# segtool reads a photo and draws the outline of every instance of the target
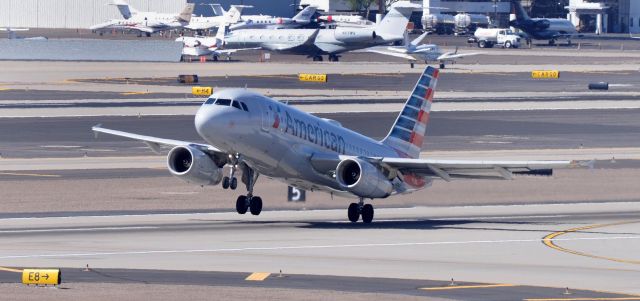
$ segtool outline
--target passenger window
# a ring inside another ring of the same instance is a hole
[[[216,99],[218,100],[214,103],[217,105],[224,106],[230,106],[231,102],[231,100],[229,99]]]
[[[232,104],[232,106],[240,110],[242,110],[242,109],[238,101],[233,101]]]
[[[247,105],[244,103],[242,102],[240,103],[242,107],[244,110],[245,111],[249,112]]]
[[[210,98],[206,100],[204,104],[206,105],[210,105],[214,103],[215,101],[215,99],[214,98]]]

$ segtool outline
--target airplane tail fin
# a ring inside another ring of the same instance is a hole
[[[424,71],[406,102],[389,133],[381,142],[389,146],[395,150],[401,158],[418,158],[423,142],[428,122],[435,89],[439,75],[439,70],[429,66]]]
[[[416,46],[418,46],[426,37],[429,33],[430,32],[426,31],[418,37],[412,41],[411,42],[410,44],[415,47]]]
[[[299,23],[308,23],[312,20],[311,19],[316,12],[317,8],[313,6],[307,6],[291,19]]]
[[[138,10],[137,10],[126,2],[127,1],[121,0],[113,0],[113,4],[117,6],[117,7],[124,19],[128,19],[132,17],[134,15],[138,13]]]
[[[512,9],[513,9],[516,16],[516,20],[527,20],[531,18],[529,16],[522,6],[519,0],[511,0]]]
[[[223,5],[217,4],[210,4],[214,13],[215,16],[223,16],[226,12],[222,6]]]
[[[381,21],[376,25],[375,30],[376,35],[387,41],[391,41],[402,40],[412,13],[422,8],[422,6],[408,1],[400,1],[395,3],[390,7],[389,11]]]
[[[224,14],[225,18],[224,17],[225,21],[224,21],[226,25],[234,24],[239,22],[241,18],[242,12],[244,8],[249,8],[252,6],[238,5],[231,5],[230,9]]]
[[[178,15],[177,19],[184,22],[189,23],[193,14],[194,8],[195,8],[195,4],[191,3],[188,3],[184,8],[182,12]]]

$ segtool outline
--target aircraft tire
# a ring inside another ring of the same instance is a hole
[[[350,221],[355,223],[356,222],[359,220],[360,214],[359,209],[359,205],[356,203],[351,203],[348,208],[348,218]]]
[[[223,177],[222,186],[223,189],[228,189],[230,186],[230,181],[229,177],[225,177],[227,176]]]
[[[371,223],[374,217],[374,209],[372,205],[370,204],[365,204],[362,209],[362,219],[364,223]]]
[[[249,208],[252,215],[258,215],[261,213],[262,207],[262,199],[259,197],[253,197],[250,199],[250,203]]]
[[[236,203],[236,209],[237,213],[241,214],[245,214],[246,213],[248,208],[247,203],[247,197],[243,195],[242,195],[238,197]]]
[[[232,177],[230,181],[229,186],[230,189],[235,190],[237,188],[238,182],[237,178],[236,177]]]

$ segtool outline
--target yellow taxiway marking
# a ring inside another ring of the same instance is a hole
[[[485,288],[506,287],[514,287],[519,285],[509,284],[488,284],[486,285],[476,285],[458,286],[436,287],[420,288],[421,290],[432,291],[446,290],[465,289],[472,289]]]
[[[150,94],[150,92],[124,92],[119,94],[123,95],[141,95]]]
[[[619,300],[640,300],[640,297],[614,297],[612,298],[561,298],[539,299],[524,299],[524,301],[594,301],[598,300],[607,301],[612,300],[610,301]]]
[[[640,261],[636,260],[629,260],[603,256],[590,254],[582,252],[561,247],[555,244],[553,240],[559,236],[580,231],[613,226],[629,224],[640,223],[640,221],[627,221],[623,222],[604,224],[598,224],[575,228],[570,229],[549,234],[542,239],[542,242],[547,246],[556,250],[576,255],[588,257],[597,259],[601,259],[611,261],[622,263],[636,264],[640,264]]]
[[[263,281],[269,277],[271,273],[261,272],[255,272],[257,273],[253,273],[246,278],[244,279],[247,281]]]
[[[22,273],[23,271],[19,269],[14,269],[10,268],[0,267],[0,271],[5,271],[9,272]]]
[[[7,88],[0,88],[0,91],[6,91],[11,90],[13,89]]]
[[[0,172],[0,175],[22,176],[37,177],[46,177],[57,178],[61,177],[61,175],[45,174],[26,173],[20,173],[4,172]]]

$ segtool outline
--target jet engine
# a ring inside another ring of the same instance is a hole
[[[383,173],[383,172],[370,163],[361,159],[349,158],[341,161],[336,168],[336,178],[339,184],[346,190],[358,196],[368,198],[384,198],[389,196],[393,190],[392,184]]]
[[[374,30],[370,28],[346,27],[337,27],[334,31],[335,39],[342,42],[364,42],[374,40],[377,36]]]
[[[210,156],[199,150],[188,146],[178,146],[169,151],[167,165],[171,174],[189,183],[193,183],[199,185],[217,185],[222,179],[222,168],[219,167]]]
[[[542,19],[544,20],[540,20],[533,22],[533,25],[536,30],[544,30],[550,27],[550,21],[548,20]]]

